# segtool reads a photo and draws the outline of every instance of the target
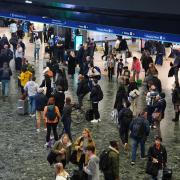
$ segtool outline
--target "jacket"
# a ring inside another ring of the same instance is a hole
[[[59,109],[60,112],[62,112],[64,107],[65,101],[65,96],[64,91],[58,91],[54,93],[55,103],[55,104]]]
[[[33,74],[29,71],[25,71],[27,72],[21,72],[19,79],[21,83],[21,85],[23,88],[30,79],[31,79],[32,75]]]
[[[127,41],[124,39],[122,39],[120,43],[120,50],[123,51],[127,50],[128,48]]]
[[[28,94],[28,96],[35,96],[38,90],[38,84],[37,83],[33,81],[28,81],[30,82],[27,82],[24,88],[24,89]]]
[[[7,69],[2,68],[1,70],[0,68],[0,81],[3,80],[10,80],[11,75],[12,77],[12,72],[10,68],[5,68]]]
[[[131,132],[130,136],[131,136],[132,139],[141,139],[146,140],[148,135],[149,135],[150,130],[149,123],[143,116],[140,116],[134,119],[133,120],[130,125],[129,128]],[[135,127],[139,124],[143,123],[141,124],[143,124],[143,130],[138,138],[136,135],[135,128],[133,127]]]
[[[152,79],[151,79],[156,88],[159,93],[162,92],[162,87],[160,79],[156,78],[158,77],[153,76]]]
[[[65,162],[69,162],[71,154],[72,143],[70,142],[69,141],[66,147],[62,142],[62,139],[60,139],[60,140],[56,142],[52,148],[52,149],[51,151],[57,155],[56,157],[56,161],[58,162],[64,159],[67,161]],[[61,148],[65,149],[65,153],[63,154],[59,154],[59,151],[63,149]]]
[[[77,152],[77,162],[79,162],[82,154],[85,153],[81,150],[79,149],[84,147],[83,146],[84,139],[82,136],[80,137],[76,140],[74,144],[74,148]],[[95,144],[93,140],[92,139],[88,139],[87,147],[88,146],[95,146]],[[86,153],[85,154],[85,164],[87,164],[89,159]]]
[[[47,113],[47,109],[48,111],[47,106],[45,106],[44,111],[44,117],[45,121],[49,124],[54,124],[59,122],[59,120],[61,117],[59,110],[57,106],[55,106],[55,112],[57,115],[54,121],[52,121],[48,120],[46,115]]]
[[[164,114],[166,107],[166,100],[163,98],[160,99],[156,102],[154,103],[153,107],[155,110],[155,112],[160,112],[162,115],[161,119],[162,118],[163,119],[164,118]]]
[[[119,151],[114,148],[111,146],[109,146],[109,156],[108,165],[108,169],[104,172],[105,176],[111,177],[113,179],[119,179]]]
[[[116,98],[114,106],[114,108],[118,110],[118,113],[123,107],[123,103],[127,101],[128,100],[128,96],[127,96],[126,92],[117,92]]]
[[[85,168],[84,166],[84,170],[88,175],[88,180],[99,180],[99,159],[96,155],[92,155],[89,160],[88,163],[88,164]]]
[[[162,168],[162,166],[166,166],[167,160],[167,155],[166,148],[162,145],[160,145],[160,149],[157,149],[155,144],[149,148],[148,153],[148,157],[150,161],[152,161],[154,157],[155,158],[158,160],[158,166],[160,170]]]
[[[137,61],[133,61],[131,70],[138,72],[140,72],[141,68],[141,67],[139,59],[135,60]]]
[[[99,90],[100,86],[98,84],[94,86],[93,86],[91,91],[90,98],[92,102],[99,102],[98,93],[99,95]]]
[[[47,97],[42,93],[37,93],[35,97],[35,103],[36,111],[44,111],[44,107],[46,106],[48,98],[47,100]]]

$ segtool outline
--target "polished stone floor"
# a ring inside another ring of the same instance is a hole
[[[33,119],[28,116],[19,116],[16,111],[17,107],[17,101],[19,94],[17,87],[17,75],[14,71],[13,77],[11,80],[11,89],[10,96],[6,102],[3,102],[0,96],[0,173],[0,179],[5,180],[54,180],[54,168],[49,166],[46,160],[46,158],[48,151],[44,146],[46,133],[42,129],[40,133],[36,133],[35,124],[35,119]],[[79,125],[72,123],[72,129],[73,139],[80,135],[83,128],[88,127],[91,131],[97,147],[97,153],[99,154],[102,150],[108,146],[109,140],[119,140],[118,131],[116,126],[110,119],[110,114],[113,108],[116,93],[118,85],[114,78],[114,82],[108,82],[105,74],[100,82],[102,88],[104,93],[104,98],[100,104],[101,123],[97,124],[91,124],[87,122],[84,122]],[[179,123],[174,124],[171,120],[174,114],[171,99],[171,87],[174,79],[168,79],[167,75],[169,67],[169,61],[164,63],[163,67],[157,67],[159,71],[159,76],[162,81],[163,89],[166,93],[167,107],[165,115],[165,119],[161,122],[161,131],[164,145],[166,146],[168,154],[168,163],[173,169],[173,180],[180,180],[180,138]],[[140,160],[139,155],[138,156],[136,165],[132,167],[130,164],[131,160],[129,155],[121,148],[120,153],[120,180],[148,180],[151,178],[145,174],[145,170],[146,160]],[[66,94],[72,97],[73,101],[77,101],[75,93],[76,92],[77,76],[75,76],[74,80],[69,79],[69,89]],[[43,66],[43,54],[39,63],[36,63],[36,70],[39,84],[42,76],[41,74]],[[144,95],[142,94],[138,100],[138,109],[139,111],[144,108]],[[32,57],[32,45],[27,44],[27,56],[31,61]],[[146,149],[153,143],[154,131],[152,131],[148,139]],[[95,60],[98,65],[102,65],[99,52],[98,54],[97,52]],[[71,172],[74,167],[69,164],[67,171]],[[85,108],[89,108],[89,102],[85,99]],[[0,34],[8,31],[6,30],[0,29]],[[137,57],[141,54],[133,52]],[[61,132],[61,127],[58,131]],[[11,63],[13,67],[13,62],[11,62]]]

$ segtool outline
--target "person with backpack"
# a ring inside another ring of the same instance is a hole
[[[133,113],[130,109],[130,106],[131,104],[128,100],[125,104],[125,107],[121,110],[120,111],[118,116],[119,130],[120,137],[125,150],[127,149],[128,145],[129,128],[131,122],[133,118]]]
[[[0,80],[2,84],[2,93],[3,99],[4,101],[7,96],[8,98],[9,93],[9,89],[10,79],[12,75],[12,72],[10,68],[6,62],[3,64],[3,68],[0,69]]]
[[[55,41],[54,35],[52,34],[48,42],[49,48],[50,59],[52,59],[54,55]]]
[[[87,166],[84,166],[83,168],[84,172],[88,175],[88,180],[99,180],[99,159],[95,154],[95,147],[93,146],[87,146],[86,150],[86,154],[88,155],[89,160]]]
[[[48,146],[50,139],[51,129],[53,130],[54,138],[56,142],[58,140],[57,127],[59,121],[61,117],[59,110],[57,106],[55,106],[55,99],[52,97],[50,97],[48,101],[47,106],[45,106],[44,111],[44,118],[46,122],[47,129],[46,140],[45,147],[49,147]]]
[[[152,84],[150,87],[149,91],[146,96],[147,112],[148,110],[147,118],[149,122],[149,126],[150,124],[151,128],[155,128],[154,123],[154,121],[152,117],[152,113],[154,112],[154,108],[153,106],[155,102],[156,98],[156,97],[158,94],[157,90],[156,92],[156,87]]]
[[[175,87],[172,92],[172,102],[174,106],[175,114],[175,118],[172,119],[172,121],[177,122],[179,121],[180,109],[180,89],[179,82],[176,81],[175,83]]]
[[[141,153],[141,157],[142,159],[145,158],[145,143],[149,134],[150,130],[149,126],[149,122],[147,120],[147,113],[145,109],[142,113],[140,113],[138,117],[134,119],[133,120],[130,125],[129,128],[131,132],[130,136],[132,139],[132,158],[131,165],[135,165],[136,157],[136,153],[138,145],[139,143],[140,145]]]
[[[44,108],[46,105],[48,100],[46,96],[45,96],[43,92],[45,90],[42,88],[38,88],[38,91],[36,95],[35,96],[35,106],[36,112],[37,128],[37,132],[40,132],[40,124],[42,119],[44,123],[44,130],[47,130],[46,125],[46,123],[43,117],[44,109]]]
[[[119,178],[119,146],[117,142],[118,141],[110,141],[110,145],[108,149],[103,151],[100,156],[100,162],[99,166],[101,171],[102,171],[104,175],[104,179],[107,180],[119,180],[120,176]]]
[[[91,122],[93,123],[97,123],[101,121],[100,118],[100,114],[98,109],[98,105],[99,103],[103,98],[103,93],[101,88],[98,84],[98,80],[96,79],[93,80],[93,85],[90,96],[91,102],[92,102],[93,116],[95,116],[95,120],[94,118]]]

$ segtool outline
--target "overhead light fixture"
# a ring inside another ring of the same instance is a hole
[[[26,0],[25,3],[30,4],[32,4],[32,1],[28,0]]]

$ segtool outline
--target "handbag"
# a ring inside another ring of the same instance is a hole
[[[132,52],[128,50],[126,53],[126,58],[128,58],[132,57]]]
[[[46,86],[42,87],[43,91],[43,94],[46,95],[47,91],[46,81],[45,80],[45,85]]]
[[[148,161],[146,167],[146,173],[148,174],[156,177],[158,175],[159,167],[158,169],[158,164],[156,163],[151,162],[153,161]]]
[[[157,121],[161,121],[162,114],[160,113],[162,112],[154,112],[152,115],[153,119]]]

